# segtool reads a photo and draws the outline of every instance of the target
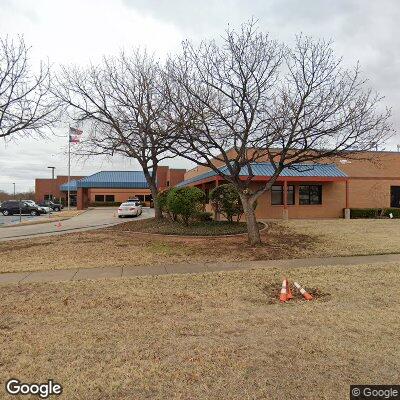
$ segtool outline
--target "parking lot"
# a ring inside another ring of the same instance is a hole
[[[22,215],[20,220],[20,215],[4,216],[0,213],[0,226],[11,225],[18,223],[21,221],[31,221],[40,220],[50,217],[46,214],[45,214],[38,216]]]

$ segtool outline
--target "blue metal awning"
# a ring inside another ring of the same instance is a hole
[[[66,193],[68,190],[68,186],[70,191],[77,191],[77,180],[71,180],[69,184],[68,183],[68,182],[64,184],[60,185],[59,189],[63,192],[65,191]]]
[[[77,181],[77,188],[115,188],[138,189],[145,189],[149,188],[148,184],[142,171],[102,171]]]
[[[290,167],[284,169],[281,173],[279,177],[307,178],[347,178],[347,175],[334,164],[295,164]],[[269,177],[273,175],[274,169],[271,163],[251,163],[252,174],[256,177]],[[191,178],[179,183],[177,186],[180,187],[187,186],[191,184],[211,178],[218,174],[212,170]],[[244,177],[249,175],[249,171],[247,165],[240,170],[240,176]],[[228,174],[228,169],[226,165],[218,169],[223,173]]]

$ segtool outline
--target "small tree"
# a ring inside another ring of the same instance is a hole
[[[170,190],[167,196],[167,202],[168,210],[174,215],[179,215],[184,223],[188,226],[190,218],[196,215],[197,212],[200,211],[201,207],[204,202],[205,198],[205,193],[198,188],[194,187],[184,187],[180,188],[174,188]]]
[[[216,212],[221,213],[229,222],[233,222],[233,219],[236,215],[236,220],[239,221],[244,212],[239,193],[235,186],[231,184],[225,184],[218,186],[211,191],[210,195],[211,205],[215,208]]]

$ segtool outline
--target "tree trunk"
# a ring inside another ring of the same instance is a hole
[[[158,189],[155,183],[151,183],[149,186],[151,191],[153,200],[155,215],[155,219],[162,219],[163,217],[162,212],[158,203],[158,198],[157,200],[158,193]]]
[[[248,231],[248,240],[251,246],[260,244],[261,242],[260,234],[258,225],[255,214],[254,204],[256,200],[254,196],[240,192],[240,196],[246,218],[247,227]]]

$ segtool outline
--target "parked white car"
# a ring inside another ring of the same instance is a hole
[[[118,216],[119,218],[126,217],[138,216],[142,214],[142,206],[141,206],[139,201],[128,201],[121,204],[118,209]]]
[[[47,214],[53,211],[50,207],[44,206],[39,206],[39,205],[34,202],[36,201],[30,200],[23,200],[24,202],[29,204],[30,205],[39,209],[41,213],[46,214]]]

